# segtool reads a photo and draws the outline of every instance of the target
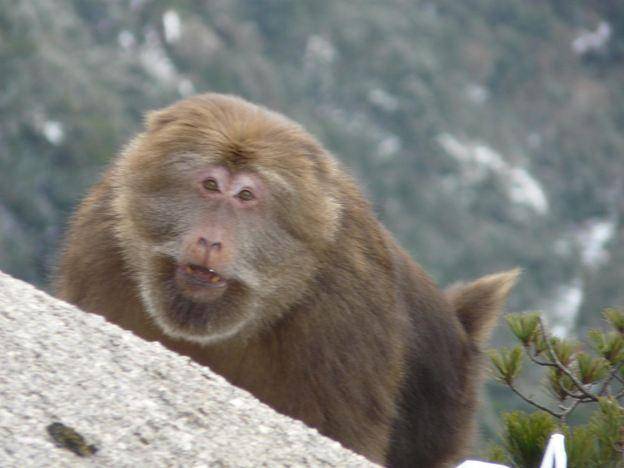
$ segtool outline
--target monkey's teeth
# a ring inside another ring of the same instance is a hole
[[[223,277],[211,268],[207,268],[202,266],[191,264],[187,264],[182,267],[182,270],[185,274],[202,281],[215,286],[219,285],[220,283],[224,283]]]

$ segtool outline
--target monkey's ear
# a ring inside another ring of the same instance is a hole
[[[462,283],[451,287],[447,292],[447,296],[459,319],[470,338],[475,344],[480,345],[488,339],[491,332],[507,299],[509,293],[520,275],[520,268],[483,277],[471,283]]]
[[[168,124],[176,120],[176,116],[175,116],[167,109],[161,109],[163,110],[150,111],[145,114],[144,120],[145,128],[150,132],[154,132],[159,130]]]

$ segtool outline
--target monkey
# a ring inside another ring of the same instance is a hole
[[[389,466],[440,467],[465,455],[472,436],[481,374],[481,351],[519,273],[515,269],[442,290],[408,254],[379,221],[352,176],[318,140],[288,117],[235,96],[210,93],[191,97],[147,114],[144,129],[121,151],[79,207],[71,220],[54,283],[57,296],[151,341],[155,341],[212,369],[281,413],[297,419],[374,462]]]

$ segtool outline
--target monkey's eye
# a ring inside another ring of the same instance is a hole
[[[253,194],[250,190],[246,189],[242,189],[238,194],[238,198],[244,201],[249,201],[254,199],[254,195]]]
[[[203,181],[202,184],[205,189],[209,191],[219,191],[218,182],[214,179],[210,178]]]

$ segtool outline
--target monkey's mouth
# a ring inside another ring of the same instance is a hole
[[[193,287],[221,288],[225,287],[227,283],[226,279],[213,269],[190,263],[178,265],[177,272],[176,272],[179,280],[189,286]]]

